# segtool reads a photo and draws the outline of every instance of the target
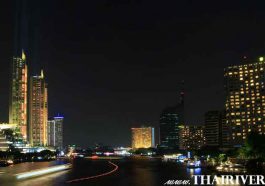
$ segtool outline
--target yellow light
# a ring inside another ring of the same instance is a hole
[[[26,60],[26,56],[24,52],[24,50],[22,50],[22,60]]]
[[[263,57],[259,57],[259,61],[261,62],[265,59]]]
[[[41,78],[44,78],[44,73],[42,68],[41,73]]]

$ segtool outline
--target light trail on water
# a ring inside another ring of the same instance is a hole
[[[114,166],[114,167],[115,168],[110,171],[97,175],[86,177],[75,179],[67,181],[66,183],[70,183],[82,181],[87,180],[93,179],[109,175],[117,171],[119,167],[115,164],[110,161],[108,161],[108,163]]]

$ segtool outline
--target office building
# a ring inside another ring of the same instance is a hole
[[[52,119],[53,120],[48,120],[47,130],[48,132],[48,146],[53,147],[59,150],[62,150],[63,148],[63,123],[64,117],[61,116],[57,116]]]
[[[212,110],[214,111],[209,111],[205,113],[204,122],[205,127],[204,131],[205,139],[205,145],[209,147],[221,147],[221,148],[230,146],[229,145],[229,134],[228,127],[226,123],[225,113],[224,111]]]
[[[28,126],[27,117],[27,104],[28,76],[28,68],[26,62],[26,56],[24,52],[22,50],[22,54],[21,57],[13,57],[12,61],[11,74],[11,85],[10,90],[9,111],[9,123],[12,123],[17,125],[17,129],[22,135],[25,141],[26,139],[27,141],[27,124]]]
[[[258,61],[252,63],[241,65],[227,67],[224,72],[225,82],[225,90],[226,94],[225,97],[226,101],[225,105],[226,113],[226,124],[229,128],[230,144],[234,147],[240,147],[244,142],[249,132],[255,131],[261,134],[265,134],[265,86],[264,88],[265,74],[264,72],[265,68],[265,62],[262,56]]]
[[[48,107],[48,99],[47,84],[46,84],[44,76],[43,71],[41,71],[41,75],[37,76],[32,76],[30,79],[30,90],[29,111],[29,120],[30,124],[29,126],[30,140],[30,144],[33,146],[46,146],[47,144],[47,129]]]
[[[180,101],[176,106],[170,107],[165,108],[162,112],[160,116],[159,127],[159,136],[160,146],[163,147],[170,149],[178,149],[179,147],[179,143],[180,138],[179,135],[179,127],[184,124],[184,93],[182,90],[180,96]]]
[[[205,142],[204,131],[204,126],[190,125],[180,126],[180,149],[185,150],[196,150],[200,149],[204,146]]]
[[[139,128],[131,128],[132,134],[132,148],[147,148],[154,147],[155,145],[155,137],[154,128],[150,127],[143,127]]]

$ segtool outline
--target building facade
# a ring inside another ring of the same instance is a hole
[[[225,113],[224,111],[212,110],[214,111],[209,111],[205,113],[204,120],[205,124],[204,122],[205,127],[204,130],[205,141],[205,145],[209,147],[228,147],[229,145],[229,134],[228,127],[226,123]]]
[[[47,126],[48,136],[48,146],[54,147],[55,148],[61,150],[63,149],[63,123],[64,117],[58,116],[56,118],[55,116],[52,120],[48,120]]]
[[[152,127],[143,127],[139,128],[131,128],[132,136],[132,148],[136,149],[137,148],[147,148],[154,147],[155,145],[155,137],[154,128]]]
[[[30,90],[29,111],[29,120],[30,124],[29,126],[30,140],[30,144],[33,146],[46,146],[47,144],[47,131],[48,109],[48,94],[47,85],[45,81],[43,71],[41,71],[41,75],[39,76],[32,76],[30,79]]]
[[[159,125],[159,136],[160,146],[163,147],[171,149],[178,149],[180,144],[180,140],[179,131],[180,126],[184,124],[184,92],[181,92],[180,98],[180,102],[175,106],[173,107],[169,107],[163,110],[160,116]]]
[[[204,146],[205,142],[204,131],[204,126],[189,125],[185,125],[180,127],[180,149],[185,150],[196,150],[200,149]]]
[[[226,94],[225,97],[226,101],[225,105],[226,111],[226,123],[229,128],[230,143],[234,147],[240,147],[244,142],[246,138],[248,133],[254,131],[260,134],[265,134],[265,86],[264,88],[265,74],[264,72],[265,68],[265,63],[262,57],[256,62],[242,65],[234,66],[227,67],[224,72],[225,82],[225,90]]]
[[[7,139],[6,135],[5,134],[4,130],[8,129],[12,130],[16,130],[14,129],[17,128],[17,124],[16,124],[0,123],[0,151],[8,151],[10,149],[10,145],[13,145],[13,142]]]
[[[179,147],[179,129],[181,122],[180,115],[178,112],[178,111],[177,107],[170,107],[163,110],[160,116],[159,127],[160,146],[167,147],[165,148],[170,148],[174,149]]]
[[[27,111],[28,103],[27,105],[28,93],[28,68],[26,62],[26,57],[23,51],[22,52],[22,56],[20,57],[13,57],[12,61],[11,76],[10,100],[9,103],[9,123],[12,123],[17,125],[18,130],[22,135],[25,141],[26,139],[27,141],[27,132],[28,128],[27,127],[28,123],[27,118]]]

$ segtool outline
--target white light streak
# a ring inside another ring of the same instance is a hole
[[[24,179],[32,177],[34,177],[42,175],[51,173],[64,170],[71,168],[71,164],[67,164],[63,165],[60,165],[46,168],[42,169],[40,169],[28,172],[21,173],[16,175],[16,178],[19,179]]]

